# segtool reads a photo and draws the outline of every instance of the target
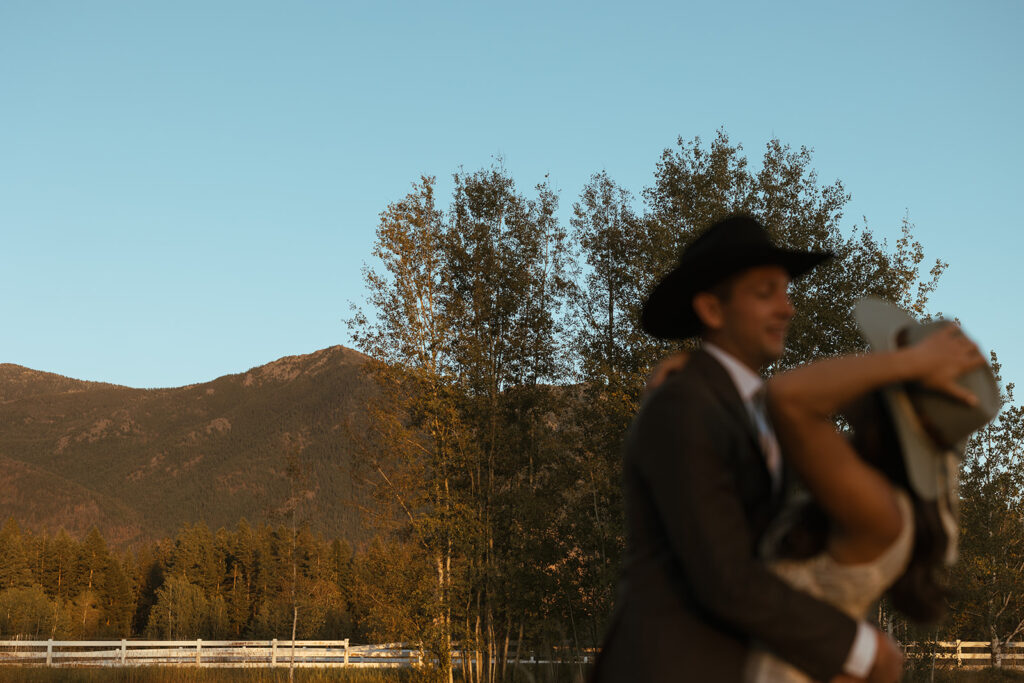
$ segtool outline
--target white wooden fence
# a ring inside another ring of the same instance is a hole
[[[420,661],[419,651],[400,644],[351,646],[348,639],[327,641],[301,640],[292,644],[291,640],[213,641],[154,641],[132,640],[106,641],[56,641],[51,639],[39,641],[21,640],[0,641],[0,665],[93,666],[184,665],[218,667],[246,667],[289,666],[294,658],[295,667],[389,667],[410,666]]]
[[[93,666],[186,665],[217,667],[246,667],[289,666],[294,658],[295,667],[406,667],[422,663],[420,651],[400,643],[354,646],[347,639],[326,641],[306,640],[295,641],[294,650],[290,640],[206,641],[200,639],[192,641],[130,640],[106,641],[0,640],[0,665]],[[908,657],[933,661],[937,667],[977,668],[991,665],[990,643],[986,641],[950,641],[944,642],[910,644],[905,647]],[[1003,644],[1002,666],[1024,669],[1024,640]],[[559,657],[550,660],[524,659],[519,664],[544,663],[592,662],[596,652],[588,650],[579,657]],[[457,662],[461,661],[461,653],[455,651],[452,658]]]
[[[992,666],[991,645],[989,641],[958,641],[942,641],[930,643],[914,643],[905,646],[907,657],[933,661],[937,667],[978,668]],[[1024,668],[1024,641],[1013,641],[1002,644],[1002,666],[1009,668]]]
[[[422,664],[422,651],[402,643],[351,645],[348,639],[327,641],[297,640],[293,646],[290,640],[175,641],[158,640],[57,641],[52,640],[0,640],[0,666],[14,665],[95,667],[161,665],[216,667],[290,667],[293,658],[295,667],[407,667]],[[589,649],[578,653],[565,651],[538,658],[534,653],[518,661],[519,665],[584,664],[593,662],[596,651]],[[462,663],[463,653],[453,649],[452,658],[457,667]],[[480,665],[474,656],[466,660],[469,666]]]

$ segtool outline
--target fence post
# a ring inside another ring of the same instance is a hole
[[[53,644],[53,638],[48,639],[46,661],[47,667],[52,666]]]
[[[196,644],[196,651],[195,662],[198,667],[201,663],[201,647],[202,639],[197,639]]]
[[[277,660],[277,640],[275,637],[271,642],[271,664],[276,666]]]
[[[962,667],[962,651],[961,642],[962,642],[959,638],[956,642],[956,655],[957,663],[956,665],[958,669]]]
[[[349,662],[349,639],[345,638],[343,642],[344,642],[344,657],[343,662],[344,666],[348,666]]]
[[[126,663],[126,639],[121,639],[121,664],[123,667]]]

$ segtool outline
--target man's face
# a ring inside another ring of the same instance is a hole
[[[718,298],[718,314],[707,321],[709,329],[708,340],[717,344],[753,369],[758,370],[781,358],[785,349],[785,338],[789,323],[795,312],[788,295],[790,276],[784,268],[777,266],[758,266],[742,272],[734,278],[730,296],[724,300]]]

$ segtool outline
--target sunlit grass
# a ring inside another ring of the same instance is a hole
[[[1024,673],[1018,670],[989,668],[977,670],[962,670],[937,668],[933,671],[926,665],[915,666],[913,662],[908,662],[904,672],[903,682],[909,683],[1024,683]]]
[[[1019,670],[986,668],[982,670],[969,672],[959,671],[936,671],[934,679],[937,683],[949,681],[954,682],[964,681],[966,683],[1024,683],[1024,672]],[[918,675],[913,681],[928,681],[932,680],[930,676]]]
[[[61,668],[0,666],[0,683],[241,683],[283,683],[289,680],[287,668],[210,668],[158,666],[85,668],[66,667]],[[296,683],[436,683],[439,679],[435,671],[406,668],[295,669]],[[507,683],[583,683],[589,668],[576,665],[525,665],[510,668],[506,675]],[[455,681],[462,681],[461,672],[456,671]]]
[[[289,680],[287,668],[209,668],[150,666],[91,668],[61,668],[0,666],[0,683],[241,683],[284,683]],[[375,669],[364,668],[360,669],[310,669],[296,668],[294,680],[298,683],[434,683],[439,680],[434,671],[405,668]],[[506,678],[507,683],[583,683],[590,668],[574,665],[525,665],[508,669]],[[464,680],[457,670],[455,678],[456,682]]]
[[[93,669],[88,668],[0,667],[0,683],[237,683],[284,683],[288,681],[288,672],[287,668],[267,669],[248,668],[242,669],[222,669],[187,667],[134,667]],[[419,672],[409,669],[310,669],[296,668],[295,673],[295,682],[303,683],[418,683],[427,679]]]

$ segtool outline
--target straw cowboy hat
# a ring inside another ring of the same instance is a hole
[[[736,214],[715,223],[684,249],[676,267],[661,279],[649,296],[641,311],[641,324],[644,330],[656,337],[668,339],[682,339],[697,335],[702,326],[691,304],[694,295],[710,288],[736,273],[756,266],[777,265],[787,270],[791,278],[797,278],[832,256],[832,252],[802,252],[779,247],[772,242],[764,226],[750,215]]]
[[[911,487],[922,500],[936,502],[949,540],[947,563],[955,561],[958,534],[958,470],[968,438],[997,415],[1001,406],[998,386],[992,368],[986,364],[958,378],[958,383],[977,397],[976,404],[970,405],[944,394],[910,384],[892,385],[882,391],[889,413],[893,420]],[[943,320],[922,324],[894,305],[874,297],[866,297],[855,305],[854,316],[863,336],[873,351],[889,351],[916,344],[948,323]]]

